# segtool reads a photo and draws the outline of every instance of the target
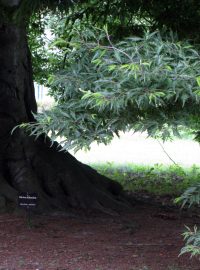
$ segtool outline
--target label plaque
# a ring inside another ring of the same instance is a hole
[[[38,195],[37,193],[33,193],[23,192],[18,195],[18,203],[19,207],[25,208],[27,209],[31,208],[35,208],[37,206],[38,200]]]

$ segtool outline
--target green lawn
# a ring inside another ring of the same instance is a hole
[[[200,167],[194,165],[189,168],[187,167],[182,167],[174,165],[169,166],[160,164],[152,166],[141,165],[131,164],[124,164],[124,165],[111,162],[107,162],[105,163],[90,163],[90,165],[102,174],[121,183],[126,190],[133,191],[144,191],[149,192],[153,194],[160,195],[170,195],[175,196],[179,195],[187,188],[199,182],[200,178]]]

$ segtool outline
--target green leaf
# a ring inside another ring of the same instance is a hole
[[[115,65],[109,65],[108,68],[109,71],[111,71],[115,70],[117,66]]]
[[[66,48],[68,44],[69,43],[65,40],[61,38],[60,38],[56,40],[51,44],[50,48],[55,47],[62,48]]]
[[[195,78],[197,79],[196,80],[199,87],[200,87],[200,76],[199,76]]]
[[[50,75],[48,79],[48,84],[50,84],[51,85],[54,81],[56,77],[54,76],[56,75]]]

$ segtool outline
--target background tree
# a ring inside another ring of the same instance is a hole
[[[68,15],[67,23],[71,20],[73,22],[77,19],[91,21],[95,24],[102,26],[106,24],[108,25],[111,33],[114,32],[117,37],[127,36],[140,33],[147,29],[147,28],[153,31],[164,28],[170,29],[177,33],[178,31],[180,37],[194,38],[196,39],[199,35],[199,30],[200,26],[199,21],[199,16],[200,4],[198,0],[188,0],[178,1],[166,0],[162,1],[156,0],[138,0],[134,1],[128,0],[120,1],[122,0],[107,0],[102,2],[97,0],[92,1],[83,1],[78,5],[72,7],[73,12]]]

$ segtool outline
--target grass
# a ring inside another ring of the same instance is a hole
[[[104,175],[112,179],[117,181],[122,184],[125,189],[129,191],[133,191],[148,192],[157,195],[169,195],[176,196],[181,194],[184,190],[193,185],[199,182],[200,176],[200,167],[194,165],[189,168],[184,168],[177,165],[173,165],[169,166],[158,164],[151,166],[128,164],[123,165],[110,162],[105,163],[95,163],[89,164],[99,172]]]

